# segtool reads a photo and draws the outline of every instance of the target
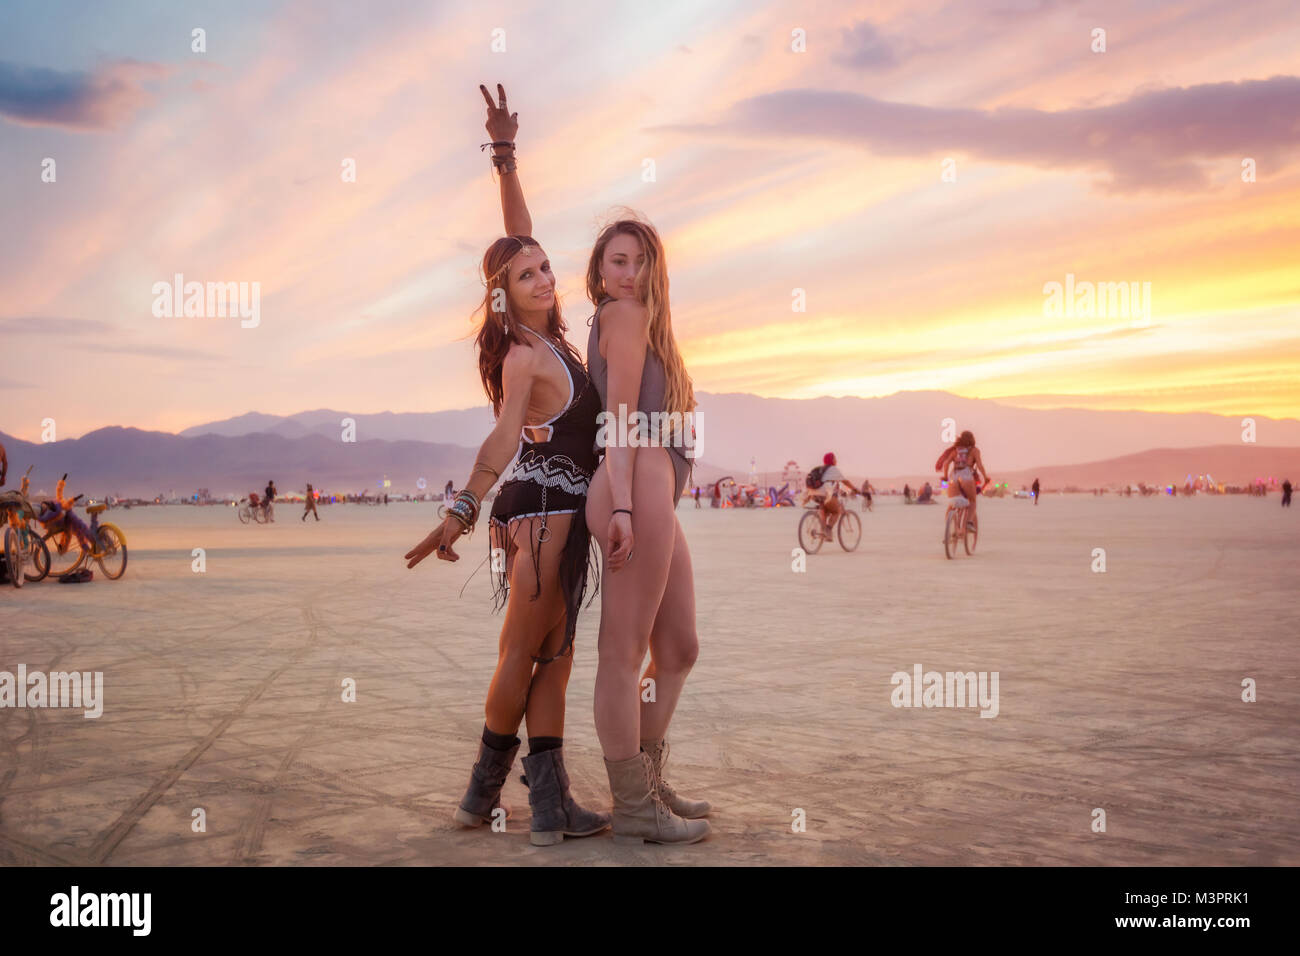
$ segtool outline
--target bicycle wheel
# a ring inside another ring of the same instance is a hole
[[[18,533],[11,527],[4,527],[4,551],[8,576],[14,588],[21,588],[24,582],[23,561],[23,556]]]
[[[63,532],[58,529],[46,532],[42,539],[46,545],[50,560],[49,573],[58,577],[77,569],[83,562],[85,554],[76,535],[69,531],[66,544],[61,548],[60,541],[63,537]]]
[[[975,518],[971,517],[967,521],[966,533],[964,537],[964,545],[967,556],[975,553],[978,534],[978,527]]]
[[[798,538],[800,546],[805,553],[815,553],[820,550],[823,542],[821,520],[817,511],[806,511],[801,518],[798,527]]]
[[[125,537],[115,525],[105,524],[98,529],[97,542],[99,554],[96,559],[105,576],[113,580],[119,579],[123,574],[127,565],[127,550]]]
[[[252,510],[247,504],[238,509],[238,517],[241,523],[247,524],[253,520]]]
[[[949,506],[945,521],[944,537],[943,539],[945,554],[948,559],[953,559],[955,548],[955,529],[958,516],[958,510]]]
[[[267,523],[266,509],[260,505],[256,507],[252,508],[252,515],[256,523],[263,524]]]
[[[857,548],[861,540],[862,528],[860,518],[857,514],[851,512],[846,509],[839,520],[838,529],[838,537],[842,548],[847,552],[852,552]]]
[[[24,563],[24,572],[26,580],[30,582],[37,582],[45,578],[49,572],[50,558],[48,549],[42,538],[34,532],[29,530],[26,534],[27,544],[27,552]]]

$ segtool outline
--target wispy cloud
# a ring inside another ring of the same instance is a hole
[[[144,357],[192,360],[218,360],[224,357],[208,350],[134,342],[135,335],[105,321],[86,319],[55,317],[0,317],[0,336],[41,336],[62,349],[67,349]]]
[[[856,144],[881,155],[906,156],[959,152],[987,160],[1063,170],[1094,170],[1110,176],[1105,186],[1111,192],[1200,190],[1211,185],[1203,163],[1212,160],[1231,160],[1235,172],[1242,156],[1278,163],[1300,154],[1300,77],[1278,76],[1263,80],[1217,83],[1144,92],[1114,105],[1054,111],[1005,108],[993,110],[941,108],[880,100],[852,92],[805,89],[778,91],[748,98],[733,105],[727,120],[716,125],[674,127],[696,133],[710,131],[785,140],[795,136]]]
[[[868,21],[863,21],[842,30],[842,46],[834,55],[835,61],[854,70],[873,71],[893,69],[920,49],[920,44],[906,37],[887,37],[874,25]]]
[[[151,101],[151,94],[144,88],[147,82],[165,77],[171,72],[166,65],[126,60],[105,64],[93,71],[58,71],[53,69],[21,66],[13,63],[0,61],[0,117],[16,124],[34,126],[53,126],[78,131],[100,131],[121,127]]]
[[[13,317],[0,317],[0,335],[63,335],[107,333],[114,328],[109,323],[98,320],[56,317],[38,317],[17,316]]]

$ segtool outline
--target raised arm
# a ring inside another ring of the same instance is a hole
[[[517,171],[507,171],[512,162],[500,170],[500,190],[505,232],[508,235],[532,236],[532,221],[525,202],[522,188]],[[506,95],[502,85],[498,83],[499,107],[493,100],[485,86],[479,85],[488,109],[486,128],[491,142],[514,142],[518,128],[517,113],[509,114]],[[516,150],[511,146],[492,147],[494,155],[513,157]]]

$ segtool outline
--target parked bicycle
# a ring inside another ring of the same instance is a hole
[[[59,577],[77,570],[92,561],[97,562],[107,578],[117,580],[125,573],[128,557],[125,535],[115,524],[100,523],[99,516],[108,506],[102,503],[88,506],[85,511],[92,517],[88,526],[76,515],[73,505],[85,495],[78,495],[70,500],[63,497],[67,474],[57,484],[56,500],[43,502],[42,509],[35,517],[45,529],[43,539],[49,554],[49,572]]]
[[[10,582],[16,588],[22,586],[24,582],[39,582],[49,573],[49,552],[41,536],[29,524],[36,516],[36,512],[28,499],[30,467],[24,476],[19,490],[0,493],[0,512],[5,516],[2,522],[4,537],[3,550],[7,567],[17,571],[10,574]]]

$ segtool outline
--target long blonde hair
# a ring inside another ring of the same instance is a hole
[[[692,384],[673,333],[669,300],[669,283],[665,252],[657,230],[647,221],[636,218],[621,218],[610,223],[601,231],[592,250],[587,272],[587,291],[592,304],[598,307],[609,296],[600,274],[600,268],[606,248],[616,235],[631,235],[640,242],[646,258],[636,277],[636,297],[646,308],[650,316],[648,331],[649,346],[664,367],[666,383],[664,412],[690,413],[697,407]]]

